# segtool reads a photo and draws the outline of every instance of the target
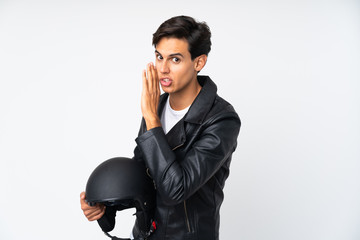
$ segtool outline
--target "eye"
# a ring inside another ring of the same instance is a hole
[[[162,60],[164,58],[160,55],[156,55],[157,60]]]
[[[172,61],[175,63],[179,63],[180,61],[180,59],[176,57],[172,58]]]

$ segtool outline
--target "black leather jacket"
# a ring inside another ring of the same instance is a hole
[[[223,99],[217,95],[217,87],[208,76],[198,76],[198,80],[202,88],[186,115],[166,135],[161,127],[154,128],[147,131],[144,119],[140,128],[139,135],[136,140],[137,146],[134,151],[134,158],[144,162],[156,184],[157,194],[157,203],[155,217],[157,228],[148,239],[155,240],[219,240],[219,212],[223,199],[223,188],[229,173],[229,168],[232,154],[236,148],[240,125],[240,120],[233,107]],[[160,97],[159,110],[160,117],[169,94],[164,94]],[[136,225],[133,232],[136,239]]]
[[[157,188],[157,207],[155,217],[157,224],[157,229],[149,239],[162,240],[177,240],[192,239],[215,240],[219,239],[219,212],[223,197],[223,189],[225,181],[229,174],[229,168],[232,154],[237,146],[237,139],[240,128],[240,120],[233,107],[227,102],[217,95],[217,87],[208,76],[198,76],[198,80],[202,88],[186,115],[165,135],[161,127],[156,128],[146,131],[146,126],[143,121],[136,143],[138,147],[135,151],[135,158],[142,158],[149,169]],[[160,99],[159,116],[162,113],[168,94],[163,94]]]

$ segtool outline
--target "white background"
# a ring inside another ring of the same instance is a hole
[[[89,223],[80,211],[79,197],[92,170],[102,161],[115,156],[132,156],[141,116],[140,106],[141,72],[146,63],[155,60],[151,43],[152,34],[162,22],[173,16],[184,14],[208,23],[213,33],[213,47],[203,74],[210,75],[219,87],[218,93],[233,104],[242,119],[238,148],[233,157],[230,176],[225,187],[225,198],[221,213],[221,239],[262,240],[360,240],[360,5],[359,1],[341,0],[336,1],[306,0],[280,1],[251,0],[241,1],[130,1],[89,1],[71,0],[40,1],[0,0],[0,239],[107,239],[95,222]],[[118,223],[113,233],[126,238],[133,224],[132,209],[118,214]]]

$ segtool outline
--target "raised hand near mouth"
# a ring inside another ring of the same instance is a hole
[[[145,120],[146,124],[147,130],[157,127],[161,126],[161,123],[157,113],[160,94],[159,80],[156,68],[153,63],[149,63],[146,70],[143,70],[142,77],[143,82],[143,86],[141,98],[141,106],[142,114]]]

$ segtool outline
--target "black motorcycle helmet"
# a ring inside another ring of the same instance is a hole
[[[149,236],[155,227],[153,218],[156,201],[156,196],[154,184],[152,180],[149,176],[145,167],[142,163],[130,158],[118,157],[107,160],[100,164],[92,173],[87,181],[86,190],[86,200],[89,205],[93,206],[97,203],[101,203],[108,207],[113,207],[119,211],[130,208],[136,208],[136,221],[135,228],[139,239],[144,239]],[[107,232],[112,231],[115,225],[115,217],[111,220],[113,226],[107,226],[104,230],[104,227],[100,225],[105,234],[113,239],[119,239],[108,234]]]

